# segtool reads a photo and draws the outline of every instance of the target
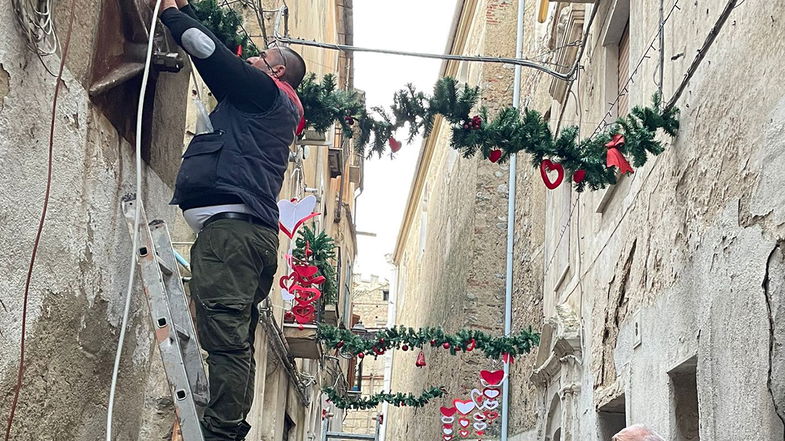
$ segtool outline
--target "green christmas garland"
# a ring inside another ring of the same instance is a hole
[[[452,130],[451,146],[467,157],[480,153],[484,157],[504,162],[513,154],[523,152],[531,154],[533,165],[538,168],[545,159],[562,166],[567,177],[572,178],[577,191],[583,191],[586,187],[597,190],[616,183],[616,169],[608,165],[606,145],[617,135],[623,135],[624,141],[616,145],[621,155],[632,157],[634,167],[644,166],[649,154],[658,155],[664,151],[664,146],[655,137],[659,129],[671,137],[676,136],[679,127],[677,107],[663,110],[660,95],[653,96],[652,105],[647,107],[637,106],[628,114],[598,133],[582,140],[578,139],[579,128],[575,126],[567,127],[555,138],[540,112],[526,108],[522,113],[514,107],[503,107],[492,120],[486,108],[481,107],[475,116],[470,114],[480,98],[479,87],[460,86],[454,78],[442,77],[435,85],[433,95],[427,96],[410,85],[396,93],[389,112],[381,108],[372,108],[373,115],[367,111],[359,94],[351,91],[338,90],[333,76],[329,74],[324,76],[320,84],[311,73],[298,91],[306,109],[306,120],[316,131],[324,131],[335,121],[340,125],[345,136],[353,138],[356,150],[366,155],[383,154],[389,144],[393,153],[395,143],[391,139],[398,129],[408,126],[408,139],[410,143],[417,134],[430,135],[436,114],[443,116]]]
[[[242,15],[230,7],[225,7],[219,6],[216,0],[200,0],[192,3],[198,19],[221,41],[232,51],[236,52],[238,47],[242,48],[242,58],[246,58],[259,55],[259,50],[251,40],[247,34],[240,35],[238,31],[241,27],[243,20]]]
[[[369,397],[354,399],[344,397],[331,387],[326,387],[322,390],[327,396],[328,400],[332,402],[337,407],[341,409],[366,410],[377,407],[380,403],[385,402],[395,406],[421,407],[428,403],[430,399],[442,397],[447,391],[442,387],[431,387],[426,390],[418,397],[412,394],[396,393],[394,394],[381,392]]]
[[[378,331],[371,340],[364,339],[348,330],[324,324],[320,324],[317,331],[317,338],[323,342],[328,348],[337,349],[344,353],[353,355],[361,358],[367,355],[380,355],[391,349],[407,350],[426,346],[441,347],[450,351],[453,356],[459,351],[470,352],[476,348],[484,353],[486,357],[493,359],[500,359],[506,354],[514,357],[520,355],[529,353],[534,346],[539,344],[540,335],[529,329],[512,336],[493,337],[480,331],[463,329],[454,334],[447,334],[440,328],[434,328],[428,327],[417,330],[403,326],[394,327]]]
[[[299,237],[295,241],[296,246],[293,250],[293,255],[296,259],[305,260],[305,255],[306,243],[312,254],[308,258],[309,264],[316,266],[318,270],[317,276],[325,276],[325,281],[321,287],[321,298],[324,304],[336,304],[338,297],[338,285],[336,272],[333,262],[336,256],[334,240],[323,232],[316,234],[314,230],[307,226],[303,226],[299,233]]]
[[[318,132],[324,132],[337,122],[346,138],[353,138],[356,150],[364,155],[383,154],[389,143],[392,154],[401,146],[393,137],[397,130],[408,126],[408,142],[421,133],[426,136],[432,132],[436,115],[444,117],[452,131],[451,146],[468,158],[480,153],[484,158],[504,162],[513,154],[523,152],[530,153],[534,167],[553,163],[563,168],[567,179],[572,180],[577,191],[600,189],[616,183],[617,167],[630,172],[620,163],[630,156],[634,167],[644,166],[650,156],[664,152],[664,145],[655,137],[659,129],[671,137],[676,137],[679,127],[677,108],[663,108],[660,95],[653,96],[652,105],[647,107],[638,106],[605,129],[585,139],[578,139],[579,129],[575,126],[567,127],[555,137],[539,112],[529,109],[522,112],[512,107],[504,107],[491,119],[486,108],[481,107],[476,115],[470,115],[480,98],[479,87],[460,86],[454,78],[443,77],[436,83],[432,96],[427,96],[410,85],[396,92],[389,110],[377,107],[367,110],[360,92],[339,89],[334,75],[325,75],[319,83],[313,73],[304,79],[298,90],[308,125]],[[231,8],[220,7],[215,0],[202,0],[194,4],[198,16],[233,52],[241,45],[243,57],[257,55],[258,51],[247,35],[237,35],[242,23],[242,16]],[[609,143],[616,151],[621,160],[610,161]]]

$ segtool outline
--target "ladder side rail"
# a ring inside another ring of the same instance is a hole
[[[200,411],[209,403],[209,387],[208,378],[204,366],[197,335],[190,311],[188,297],[185,292],[168,229],[164,221],[152,221],[150,229],[157,254],[169,268],[173,268],[173,273],[163,278],[166,288],[172,320],[179,337],[180,348],[194,399]]]
[[[152,237],[141,202],[134,199],[126,199],[123,204],[123,210],[130,232],[133,233],[135,205],[139,204],[140,215],[139,236],[138,263],[144,291],[153,323],[154,335],[160,353],[175,407],[178,421],[185,441],[204,441],[197,410],[191,391],[176,332],[168,304],[168,298],[160,267],[157,260]]]

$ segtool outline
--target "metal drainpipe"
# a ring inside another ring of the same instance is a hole
[[[505,307],[504,336],[510,336],[512,327],[512,302],[513,272],[514,241],[516,183],[516,154],[510,156],[509,167],[507,233],[506,262]],[[503,397],[501,421],[501,432],[500,441],[507,441],[509,426],[509,363],[504,363],[505,379],[503,383]],[[522,58],[523,36],[523,23],[525,8],[525,0],[518,0],[516,48],[515,57]],[[521,66],[516,64],[514,72],[513,99],[513,107],[518,109],[520,100]]]

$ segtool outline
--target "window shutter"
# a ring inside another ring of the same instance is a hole
[[[623,32],[618,45],[618,93],[621,95],[619,99],[617,110],[617,116],[621,117],[627,115],[629,111],[629,94],[623,90],[629,86],[628,81],[630,76],[629,73],[629,22],[628,22]]]

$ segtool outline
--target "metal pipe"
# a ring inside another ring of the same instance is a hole
[[[364,52],[406,56],[457,61],[479,62],[509,64],[517,66],[522,66],[538,70],[561,80],[571,80],[577,71],[577,64],[570,69],[567,73],[561,73],[546,67],[539,63],[522,58],[522,54],[518,57],[512,58],[481,56],[471,56],[447,54],[436,54],[369,48],[365,48],[349,45],[318,42],[309,40],[286,37],[277,35],[273,38],[279,42],[287,44],[297,44],[301,45],[348,52]]]
[[[504,335],[509,336],[512,331],[512,300],[513,274],[515,211],[517,179],[517,155],[512,153],[509,163],[508,200],[507,227],[506,258],[505,301]],[[507,441],[509,428],[509,361],[504,366],[503,396],[500,441]],[[525,0],[518,0],[516,48],[515,57],[519,59],[522,55],[524,31]],[[514,72],[513,97],[513,107],[518,108],[520,104],[521,74],[521,66],[516,64]]]
[[[659,80],[658,89],[661,100],[663,96],[664,78],[664,53],[665,49],[664,46],[665,42],[664,35],[664,0],[660,0],[659,11],[659,19],[660,23],[659,30],[659,70],[658,74],[659,76]]]

